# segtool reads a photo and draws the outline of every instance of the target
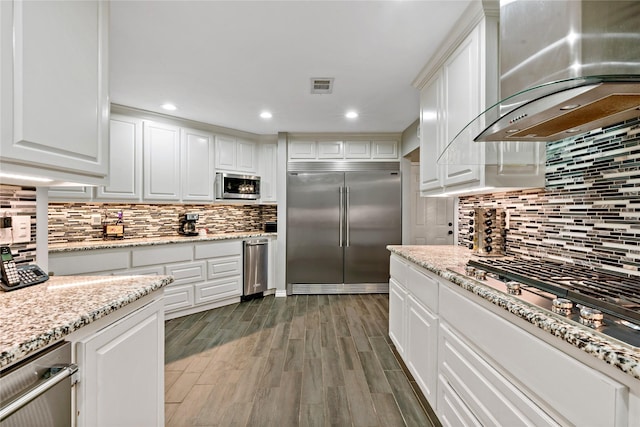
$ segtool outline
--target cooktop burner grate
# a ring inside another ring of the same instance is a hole
[[[640,322],[640,280],[597,271],[581,266],[563,264],[547,260],[529,260],[514,258],[492,259],[473,259],[469,261],[470,265],[521,283],[541,289],[556,295],[600,310],[636,323]]]

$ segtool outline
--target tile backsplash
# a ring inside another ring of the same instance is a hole
[[[30,238],[28,242],[16,243],[12,243],[9,245],[15,260],[17,264],[26,263],[31,263],[36,261],[36,191],[35,187],[24,187],[12,185],[0,184],[0,217],[21,216],[29,216],[31,225]]]
[[[251,231],[262,231],[266,221],[276,221],[277,209],[276,205],[242,205],[238,204],[220,205],[205,204],[201,205],[161,204],[91,203],[52,203],[48,207],[48,244],[84,241],[102,241],[102,225],[92,225],[91,216],[100,215],[101,221],[106,217],[108,223],[114,223],[118,217],[118,212],[122,211],[125,228],[125,239],[173,236],[178,234],[180,214],[187,212],[199,213],[198,229],[205,228],[211,233],[225,233]]]
[[[459,244],[467,246],[468,242],[469,213],[475,207],[495,207],[505,209],[510,215],[510,227],[507,233],[507,254],[535,258],[543,257],[577,264],[631,276],[640,276],[640,118],[580,137],[567,139],[547,144],[546,184],[545,189],[486,194],[461,197],[459,207]]]

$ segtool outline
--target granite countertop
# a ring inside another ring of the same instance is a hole
[[[0,329],[0,368],[18,361],[45,347],[62,339],[71,333],[173,282],[172,276],[53,276],[47,282],[7,292],[0,292],[0,317],[3,325]]]
[[[277,236],[277,233],[256,231],[254,232],[241,232],[231,233],[209,234],[205,236],[184,236],[180,235],[148,238],[138,238],[115,240],[104,240],[49,244],[48,249],[50,253],[91,250],[96,249],[105,249],[129,247],[160,245],[178,243],[200,242],[226,240],[241,239]]]
[[[473,257],[472,252],[463,246],[387,246],[391,252],[400,256],[485,299],[508,312],[521,318],[549,333],[637,379],[640,379],[640,350],[611,339],[584,326],[571,322],[566,321],[554,313],[528,304],[507,294],[484,285],[480,282],[447,269],[463,269],[469,259]]]

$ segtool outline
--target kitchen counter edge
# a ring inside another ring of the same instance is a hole
[[[180,243],[188,243],[227,240],[233,240],[264,237],[275,237],[278,233],[257,231],[255,232],[248,232],[209,234],[205,236],[183,236],[179,235],[162,237],[113,240],[90,241],[63,243],[50,243],[48,249],[49,253],[59,253],[64,252],[119,248],[161,245]]]
[[[566,322],[547,311],[526,304],[499,291],[483,285],[479,282],[449,270],[448,268],[464,268],[468,260],[472,258],[472,254],[468,249],[461,246],[429,246],[391,245],[386,248],[391,252],[417,265],[426,269],[505,310],[593,356],[635,378],[640,380],[640,354],[629,347],[619,344],[587,330],[583,327]]]
[[[0,331],[0,369],[12,365],[84,327],[160,289],[173,282],[173,276],[54,276],[44,283],[9,292],[0,292],[0,311],[5,325],[12,325],[11,329],[7,328]]]

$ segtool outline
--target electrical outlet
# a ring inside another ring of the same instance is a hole
[[[27,243],[31,241],[31,217],[24,215],[20,215],[16,216],[12,216],[12,235],[13,243]]]
[[[13,241],[12,236],[12,229],[13,228],[10,227],[6,228],[0,228],[0,244],[5,245],[11,245]]]
[[[89,223],[93,226],[97,226],[101,225],[101,215],[99,214],[94,214],[90,216],[90,217],[91,222]]]

